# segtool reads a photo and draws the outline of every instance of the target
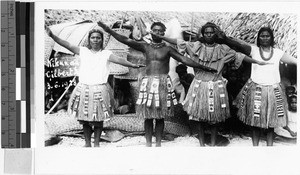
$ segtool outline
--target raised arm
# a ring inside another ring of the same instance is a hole
[[[248,56],[251,54],[251,46],[248,44],[242,43],[244,42],[238,41],[238,40],[231,37],[226,37],[224,41],[225,41],[225,44],[239,52],[243,53]]]
[[[143,44],[135,41],[123,35],[121,35],[117,33],[113,30],[111,29],[106,25],[100,21],[98,21],[98,25],[103,28],[106,32],[112,35],[115,39],[124,44],[128,45],[128,46],[133,48],[142,52],[145,52],[145,49]]]
[[[176,45],[177,43],[177,39],[175,38],[171,38],[160,35],[155,34],[154,32],[150,32],[151,34],[156,36],[156,37],[160,38],[169,43],[172,44]]]
[[[238,39],[226,36],[226,34],[218,27],[217,26],[216,30],[219,41],[220,40],[225,44],[229,46],[231,48],[239,52],[243,53],[248,56],[251,54],[251,46],[245,42],[238,40]]]
[[[123,27],[121,28],[132,30],[133,28],[134,27],[130,24],[124,22],[126,21],[119,20],[121,21],[118,21],[114,23],[112,28],[118,28]]]
[[[282,56],[281,61],[288,64],[292,64],[297,65],[297,59],[294,57],[286,53],[284,53],[283,58]]]
[[[112,54],[111,54],[109,58],[109,61],[113,62],[114,63],[115,63],[128,67],[136,68],[145,67],[145,65],[139,64],[134,64],[130,62],[125,59],[119,57],[119,56]]]
[[[217,70],[215,69],[213,69],[209,67],[204,66],[200,64],[199,64],[191,59],[188,58],[178,53],[174,48],[170,47],[168,48],[170,48],[170,52],[169,52],[171,57],[172,57],[176,60],[181,62],[187,65],[188,66],[189,66],[201,69],[206,71],[213,72],[217,72]]]
[[[55,42],[64,47],[75,54],[79,55],[80,48],[77,46],[73,45],[67,41],[60,38],[54,34],[53,33],[49,28],[49,27],[45,25],[45,29],[47,34],[48,34],[48,36],[52,38]]]

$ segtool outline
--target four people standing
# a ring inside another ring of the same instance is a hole
[[[189,66],[194,67],[195,75],[183,104],[184,109],[189,115],[191,120],[197,122],[200,146],[204,146],[204,123],[210,124],[211,130],[211,147],[216,145],[217,125],[230,117],[230,113],[226,86],[227,80],[221,75],[226,65],[236,69],[245,61],[252,63],[251,77],[236,98],[239,119],[248,125],[252,126],[253,132],[252,138],[254,147],[258,145],[260,134],[260,127],[267,130],[267,145],[271,146],[273,142],[273,133],[275,127],[287,126],[286,101],[280,82],[279,61],[291,64],[296,64],[296,59],[286,54],[282,51],[274,48],[274,37],[273,32],[270,28],[262,27],[258,33],[257,46],[246,44],[225,36],[215,24],[209,22],[202,26],[198,34],[199,41],[189,42],[164,37],[165,27],[163,23],[156,22],[151,25],[152,42],[148,43],[135,41],[117,33],[99,20],[98,25],[120,42],[144,53],[146,57],[146,73],[140,79],[139,96],[136,105],[137,115],[144,118],[144,123],[146,142],[146,146],[152,146],[153,121],[155,119],[156,146],[161,146],[162,135],[164,128],[164,117],[173,115],[173,109],[177,102],[175,96],[171,80],[168,75],[170,57]],[[95,146],[99,146],[99,141],[103,126],[103,121],[112,115],[110,100],[110,91],[107,83],[108,72],[107,65],[109,61],[132,67],[140,67],[115,56],[109,50],[103,50],[103,33],[99,30],[91,31],[88,38],[89,42],[88,48],[74,46],[56,36],[46,27],[48,35],[61,45],[80,56],[81,62],[79,74],[79,83],[74,90],[69,101],[69,109],[83,125],[86,145],[91,147],[90,140],[93,125],[95,133]],[[164,43],[163,40],[177,45],[178,51]],[[222,39],[224,44],[217,43],[217,39]],[[189,57],[182,56],[187,53]],[[93,79],[89,78],[92,74]],[[238,49],[236,51],[230,48]]]

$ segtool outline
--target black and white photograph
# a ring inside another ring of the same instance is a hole
[[[260,174],[267,171],[263,164],[273,157],[278,158],[284,152],[291,155],[298,146],[297,139],[297,66],[298,15],[294,10],[286,11],[282,7],[277,11],[266,7],[279,7],[269,3],[249,3],[249,9],[247,3],[161,2],[136,2],[70,3],[59,2],[48,5],[41,3],[36,11],[36,21],[40,45],[36,51],[39,61],[35,65],[39,74],[37,78],[42,80],[37,82],[38,90],[36,98],[38,115],[36,126],[37,148],[37,171],[45,173],[51,169],[43,166],[50,163],[50,167],[78,154],[78,159],[72,159],[71,166],[86,160],[97,161],[98,157],[103,165],[108,165],[106,158],[110,161],[117,160],[116,169],[100,168],[94,171],[90,169],[96,162],[90,163],[82,169],[76,167],[71,171],[80,174],[90,173],[145,174],[167,173],[196,174],[200,168],[187,168],[198,160],[203,166],[203,174]],[[237,156],[243,163],[235,159],[233,163],[239,163],[237,169],[231,169],[232,165],[226,160],[233,155]],[[41,159],[51,154],[64,155],[57,162]],[[149,162],[168,162],[158,169],[151,169]],[[257,168],[251,167],[250,172],[245,172],[247,161],[259,164]],[[280,163],[272,159],[275,163],[272,171],[281,170]],[[220,162],[225,162],[221,169],[214,169]],[[54,173],[60,173],[63,171],[55,168]]]
[[[266,146],[295,145],[297,134],[297,94],[296,69],[297,47],[296,36],[296,14],[272,13],[236,13],[216,12],[136,11],[118,11],[51,9],[45,9],[45,146],[57,146],[118,147],[129,146]],[[109,52],[105,62],[97,61],[84,61],[80,54],[81,47],[90,49],[91,54],[101,51]],[[93,47],[92,32],[99,33],[98,46]],[[271,59],[278,49],[277,61]],[[269,41],[264,41],[261,33],[266,34]],[[99,88],[97,92],[92,91],[94,85]],[[158,33],[153,27],[159,28]],[[256,56],[253,50],[257,51]],[[264,47],[263,42],[267,42]]]

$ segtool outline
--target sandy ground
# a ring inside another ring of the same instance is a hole
[[[116,142],[110,142],[103,140],[99,143],[101,147],[145,147],[145,139],[143,135],[138,135],[134,136],[128,136]],[[217,141],[218,146],[229,147],[252,147],[252,142],[251,138],[246,136],[228,135],[222,135],[224,136],[219,135],[219,139]],[[162,142],[162,147],[199,147],[199,142],[196,136],[180,136],[171,141],[164,139]],[[83,137],[78,137],[62,136],[59,138],[62,139],[59,143],[49,147],[83,147],[84,143]],[[274,146],[296,146],[296,139],[291,139],[275,136]],[[267,145],[265,139],[261,139],[259,146],[263,147]],[[155,146],[155,137],[153,137],[153,146]],[[206,140],[206,146],[210,146],[209,145]],[[93,144],[93,137],[92,142]],[[209,140],[209,138],[206,139]]]
[[[82,131],[77,121],[73,118],[67,115],[66,111],[62,110],[59,112],[46,116],[45,120],[48,125],[46,125],[50,132],[45,132],[46,145],[52,145],[46,147],[82,147],[85,143]],[[251,133],[249,129],[241,124],[236,118],[232,118],[227,120],[224,124],[219,127],[219,129],[216,145],[224,147],[252,147]],[[140,131],[131,132],[109,129],[105,128],[102,133],[100,145],[102,147],[145,147],[146,143],[144,132]],[[162,142],[162,147],[199,147],[199,142],[195,133],[197,133],[195,125],[191,125],[192,136],[178,136],[165,132]],[[293,139],[281,137],[275,134],[273,146],[297,146],[296,139]],[[208,126],[205,126],[205,140],[206,146],[209,146],[210,140],[210,135]],[[264,147],[266,146],[265,134],[262,133],[259,146]],[[153,143],[155,147],[155,139],[154,135],[152,139]],[[92,134],[92,146],[94,140]],[[59,137],[50,137],[54,135]],[[64,132],[57,132],[59,131],[66,131]],[[62,134],[56,134],[58,133],[64,133]]]
[[[50,129],[49,135],[46,131],[45,139],[47,140],[46,145],[52,145],[50,147],[83,147],[84,143],[85,143],[82,131],[79,126],[78,122],[73,118],[68,116],[64,109],[58,112],[50,115],[45,118],[50,127],[46,127]],[[223,124],[219,129],[216,145],[224,147],[242,147],[246,146],[251,147],[252,143],[251,136],[249,128],[245,127],[232,118],[233,119],[228,119],[228,122]],[[104,129],[102,133],[100,145],[102,147],[144,147],[146,141],[144,136],[144,132],[129,132],[117,130],[108,129]],[[199,147],[199,142],[196,135],[197,131],[195,126],[191,125],[192,136],[177,136],[169,133],[165,133],[162,142],[162,147]],[[296,146],[296,139],[293,139],[281,137],[275,134],[274,141],[274,146]],[[206,146],[209,146],[210,140],[210,136],[209,129],[206,125],[205,134],[205,140]],[[263,147],[266,146],[265,134],[261,133],[261,139],[259,145]],[[66,131],[59,135],[53,133],[59,133],[56,131]],[[154,135],[152,139],[153,143],[153,146],[155,146],[155,139]],[[92,146],[93,144],[93,134],[92,136]],[[72,131],[68,130],[73,127]],[[57,137],[50,137],[53,136],[59,136]]]

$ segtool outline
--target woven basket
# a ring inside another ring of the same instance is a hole
[[[113,37],[111,37],[110,35],[109,40],[105,48],[105,49],[109,49],[109,50],[111,49],[126,50],[129,48],[128,46],[118,41]],[[127,37],[129,37],[130,33],[130,31],[126,29],[111,29],[113,30],[117,33],[123,35]]]
[[[127,58],[128,50],[129,47],[126,45],[118,41],[113,37],[112,38],[109,34],[109,39],[105,47],[105,49],[110,50],[115,54],[122,58],[126,59]],[[129,72],[129,68],[118,64],[112,63],[110,65],[110,74],[115,75],[121,75],[125,74]],[[111,29],[113,30],[117,32],[117,33],[125,36],[128,37],[130,33],[130,31],[125,29]]]
[[[112,61],[109,65],[109,68],[110,74],[115,75],[121,75],[125,74],[129,72],[129,68],[121,65],[120,64],[112,63]],[[122,59],[126,59],[127,53],[127,51],[123,49],[110,49],[114,54],[122,58]]]
[[[131,48],[128,49],[127,59],[128,61],[133,63],[136,64],[141,64],[145,65],[146,63],[146,59],[143,53],[139,51],[135,50]],[[140,68],[129,68],[129,72],[128,73],[116,76],[114,77],[121,79],[137,80],[139,76],[145,74],[146,68],[144,67]]]

